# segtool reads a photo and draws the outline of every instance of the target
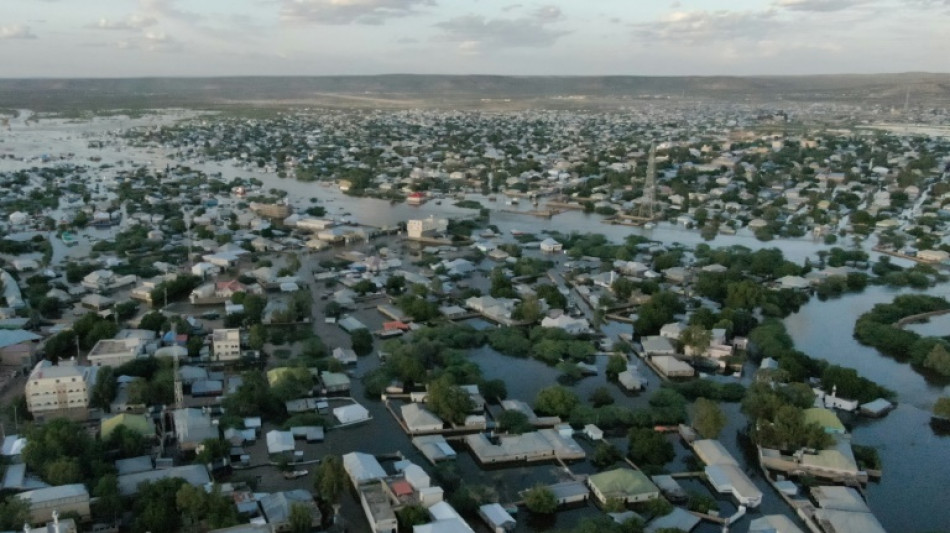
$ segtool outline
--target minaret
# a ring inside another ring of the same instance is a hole
[[[179,368],[179,357],[176,353],[173,357],[174,386],[175,404],[175,408],[180,410],[183,406],[183,388]],[[172,329],[173,337],[177,337],[174,326]]]

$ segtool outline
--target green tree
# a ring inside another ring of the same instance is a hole
[[[662,433],[657,432],[650,428],[632,428],[628,436],[629,442],[628,453],[632,461],[639,465],[646,465],[661,466],[675,458],[675,451],[672,444],[668,441]]]
[[[90,406],[108,411],[111,404],[114,400],[117,392],[117,383],[114,369],[110,366],[106,366],[99,369],[96,375],[96,380],[90,395]]]
[[[606,387],[601,386],[594,390],[590,395],[589,400],[594,407],[601,407],[607,405],[613,404],[615,401],[609,389]]]
[[[528,490],[524,495],[524,503],[528,510],[537,514],[553,514],[557,509],[557,499],[553,492],[545,486],[541,485],[537,485]]]
[[[704,398],[698,398],[693,405],[692,425],[703,438],[710,439],[716,439],[723,428],[727,424],[727,419],[725,414],[717,403],[711,400]]]
[[[924,360],[923,365],[944,376],[950,376],[950,354],[943,343],[936,343]]]
[[[350,334],[352,348],[357,355],[360,356],[366,355],[372,352],[373,348],[373,337],[369,330],[364,328],[361,328],[354,331]]]
[[[162,331],[168,319],[159,311],[153,311],[146,314],[140,319],[138,328],[158,332]]]
[[[117,475],[109,473],[101,477],[96,484],[93,491],[93,495],[98,499],[93,509],[95,518],[106,523],[114,523],[124,510],[123,504],[118,489]]]
[[[627,366],[627,360],[625,356],[621,355],[611,355],[608,360],[606,367],[606,373],[608,380],[616,380],[618,375],[626,370]]]
[[[597,442],[591,461],[593,465],[600,469],[606,469],[623,459],[623,456],[619,449],[611,443],[606,441]]]
[[[312,530],[312,517],[310,509],[304,504],[295,502],[291,506],[289,520],[290,526],[289,531],[292,533],[307,533]]]
[[[267,334],[266,330],[262,324],[254,324],[249,328],[248,337],[248,345],[253,350],[262,350],[267,339]]]
[[[533,297],[526,297],[516,305],[512,312],[512,319],[532,324],[536,322],[540,319],[542,313],[540,304],[537,298]]]
[[[945,396],[937,399],[937,400],[933,408],[933,413],[935,417],[946,419],[950,419],[950,397]]]
[[[475,405],[468,393],[453,383],[449,376],[444,376],[429,383],[426,402],[433,413],[452,424],[462,424],[469,413],[474,409]]]
[[[425,524],[431,520],[427,509],[419,504],[413,504],[404,507],[396,512],[400,531],[412,531],[413,526]]]
[[[347,476],[340,456],[331,454],[323,457],[316,471],[314,486],[318,496],[323,501],[332,504],[338,504],[346,488]]]
[[[0,500],[0,529],[7,531],[18,531],[22,530],[24,524],[30,521],[30,504],[25,500],[8,494],[5,499]]]
[[[543,414],[567,418],[571,412],[580,402],[578,396],[572,391],[565,387],[556,385],[544,388],[539,391],[535,400],[535,409]]]
[[[498,416],[496,420],[499,430],[503,431],[510,434],[519,434],[532,431],[534,428],[529,421],[528,416],[521,412],[514,410],[505,410]]]

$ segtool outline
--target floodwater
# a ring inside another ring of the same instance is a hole
[[[854,442],[878,447],[884,463],[884,479],[867,487],[871,509],[889,531],[947,530],[950,526],[950,507],[939,504],[946,480],[950,479],[950,438],[936,436],[928,425],[929,411],[937,397],[950,393],[945,385],[929,382],[910,367],[858,344],[851,336],[855,319],[875,304],[889,301],[902,291],[870,286],[865,292],[823,302],[814,299],[784,321],[798,348],[810,355],[858,370],[861,374],[898,392],[899,407],[882,420],[858,420],[853,426]],[[8,131],[0,132],[0,152],[25,157],[24,161],[0,158],[0,171],[70,163],[98,165],[130,162],[162,166],[180,163],[155,150],[108,145],[104,148],[88,148],[88,141],[127,127],[162,124],[193,115],[184,111],[138,119],[102,118],[79,122],[45,119],[27,126],[22,122],[29,112],[24,110]],[[210,174],[220,172],[224,180],[253,177],[262,180],[264,191],[272,187],[288,191],[294,204],[306,207],[314,197],[335,217],[348,215],[360,224],[391,227],[409,218],[474,216],[477,211],[455,207],[450,197],[416,207],[380,200],[345,197],[336,187],[297,181],[234,166],[231,162],[185,162],[188,166]],[[507,211],[513,209],[524,212],[534,208],[527,202],[508,207],[502,194],[495,203],[477,195],[468,195],[492,210],[490,221],[506,233],[513,229],[540,235],[545,231],[601,233],[616,241],[634,233],[668,244],[694,245],[703,242],[698,232],[664,222],[651,229],[603,224],[600,216],[571,210],[547,219]],[[354,383],[354,395],[369,408],[375,420],[364,426],[330,432],[321,448],[326,452],[341,453],[356,450],[385,455],[398,450],[431,472],[431,468],[415,449],[380,402],[363,400],[361,385]],[[557,382],[558,371],[535,361],[506,357],[486,347],[471,352],[487,378],[504,378],[511,397],[531,402],[539,389]],[[554,465],[542,464],[499,470],[482,470],[462,451],[456,468],[466,482],[493,486],[503,501],[515,499],[514,490],[559,480],[563,474]],[[742,245],[754,249],[776,246],[797,263],[828,247],[808,237],[761,242],[744,229],[733,236],[719,235],[710,246]],[[583,399],[601,385],[606,385],[619,404],[641,407],[658,384],[651,372],[647,393],[628,397],[603,378],[604,357],[597,358],[600,375],[582,379],[574,388]],[[80,235],[80,244],[69,249],[54,239],[54,264],[85,253],[94,238],[110,238],[114,230],[90,230]],[[596,512],[589,506],[559,514],[555,522],[526,524],[519,516],[519,531],[567,527]],[[735,404],[725,407],[731,419],[721,439],[738,459],[745,448],[737,436],[745,423]],[[751,468],[750,473],[766,497],[759,512],[791,513]],[[344,501],[342,513],[352,525],[365,524],[357,501],[351,496]],[[913,327],[925,334],[944,334],[949,317]],[[361,359],[355,373],[361,375],[379,364],[373,356]],[[626,326],[611,323],[604,330],[612,337]],[[927,292],[945,297],[950,290],[945,284]],[[114,170],[97,171],[107,181]],[[373,320],[360,313],[359,318],[369,325]],[[54,157],[46,162],[39,157],[46,153]],[[101,162],[89,163],[91,156],[101,157]],[[678,464],[685,453],[679,448]]]
[[[865,292],[822,302],[815,299],[802,307],[799,312],[787,318],[785,323],[798,348],[809,355],[843,366],[856,369],[862,375],[897,392],[898,407],[882,420],[858,419],[853,429],[854,443],[877,447],[883,463],[883,478],[878,482],[869,484],[867,491],[868,501],[873,511],[888,531],[933,531],[950,529],[950,508],[935,504],[950,478],[950,438],[936,435],[929,425],[931,409],[938,396],[950,394],[950,388],[944,383],[931,383],[909,365],[884,356],[872,348],[859,344],[852,336],[855,319],[878,303],[887,303],[899,294],[910,292],[871,286]],[[927,291],[931,295],[947,297],[950,287],[944,284]]]

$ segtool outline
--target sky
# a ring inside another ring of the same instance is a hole
[[[33,78],[276,75],[461,74],[540,75],[778,75],[950,71],[950,0],[454,0],[1,0],[0,5],[0,78]]]

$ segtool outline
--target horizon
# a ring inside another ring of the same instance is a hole
[[[950,47],[941,23],[950,15],[950,3],[943,0],[684,0],[660,3],[599,0],[582,4],[560,0],[518,3],[513,0],[484,0],[476,3],[436,0],[206,0],[199,4],[175,0],[97,0],[94,5],[58,1],[8,0],[0,10],[0,60],[5,66],[4,79],[90,79],[377,76],[408,72],[423,75],[561,76],[564,71],[573,77],[629,76],[652,77],[741,77],[851,75],[906,72],[943,72]]]
[[[209,75],[152,75],[130,76],[84,76],[64,77],[48,76],[16,77],[0,76],[0,81],[102,81],[180,79],[184,80],[261,78],[265,79],[286,78],[373,78],[394,77],[495,78],[526,79],[555,78],[575,79],[580,78],[635,78],[658,79],[694,79],[717,78],[751,79],[756,78],[808,78],[915,76],[950,76],[950,70],[945,71],[912,71],[870,72],[865,73],[853,72],[786,74],[689,74],[667,75],[633,74],[531,74],[525,75],[481,73],[457,74],[434,74],[403,72],[368,74],[231,74]]]

